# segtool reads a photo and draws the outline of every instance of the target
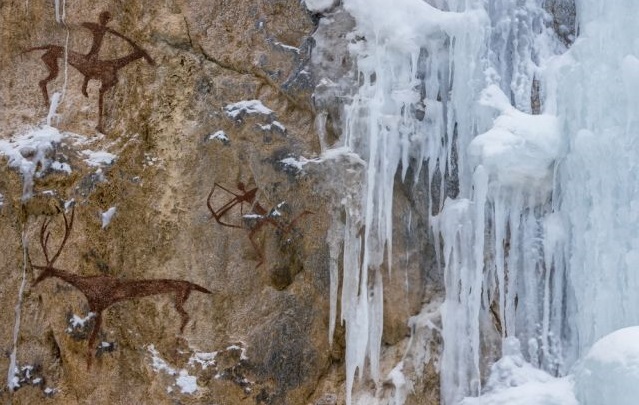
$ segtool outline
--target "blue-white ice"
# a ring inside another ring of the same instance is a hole
[[[379,368],[383,304],[380,270],[385,255],[392,256],[392,189],[398,169],[404,182],[408,164],[428,171],[431,181],[444,188],[444,172],[458,179],[458,189],[430,202],[431,226],[445,276],[446,298],[440,309],[442,316],[443,350],[439,359],[443,404],[515,403],[532,404],[573,403],[573,377],[578,388],[581,374],[574,368],[598,339],[618,329],[639,324],[639,149],[637,141],[639,120],[639,1],[575,0],[578,36],[571,38],[568,26],[554,23],[542,0],[394,0],[343,0],[343,7],[357,20],[349,47],[358,69],[356,92],[344,112],[344,131],[341,143],[366,161],[359,198],[344,199],[347,216],[342,232],[344,247],[344,277],[342,281],[341,318],[346,326],[346,369],[347,403],[350,399],[357,371],[380,384]],[[518,354],[486,352],[481,342],[518,342]],[[524,369],[529,376],[510,388],[494,383]],[[539,385],[556,388],[559,396],[545,398],[532,394]],[[490,362],[502,376],[491,378]],[[554,4],[572,5],[572,0],[555,0]],[[401,367],[397,368],[393,378],[400,382]],[[559,39],[576,39],[569,47]],[[500,367],[514,360],[517,367]],[[583,402],[579,389],[574,395]]]

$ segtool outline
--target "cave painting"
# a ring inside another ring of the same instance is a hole
[[[65,51],[65,47],[51,44],[29,48],[22,53],[26,53],[38,50],[47,50],[41,57],[48,69],[49,75],[38,83],[40,87],[47,107],[50,103],[46,84],[58,77],[59,72],[58,59],[67,60],[69,64],[77,69],[84,77],[82,88],[82,94],[88,98],[87,88],[89,80],[93,79],[102,82],[99,90],[98,115],[98,124],[96,128],[99,132],[103,132],[103,98],[105,93],[117,84],[118,80],[117,74],[119,70],[134,61],[143,58],[151,65],[155,65],[154,60],[139,46],[129,38],[106,26],[112,17],[109,12],[105,11],[99,14],[98,23],[85,22],[81,25],[90,30],[93,36],[92,47],[86,55],[70,50]],[[107,32],[126,41],[134,50],[124,57],[108,60],[99,60],[98,55]]]
[[[226,227],[247,229],[249,233],[249,240],[253,248],[257,252],[259,259],[256,268],[261,266],[264,261],[264,251],[258,245],[255,239],[259,230],[268,223],[283,235],[288,235],[292,230],[296,222],[302,217],[313,212],[305,210],[288,222],[282,219],[279,209],[285,203],[281,203],[269,211],[256,201],[258,189],[257,187],[247,190],[246,186],[242,182],[238,182],[237,185],[238,192],[231,191],[217,183],[215,183],[207,199],[207,206],[212,216],[218,224]],[[213,206],[212,200],[217,188],[231,197],[226,202],[216,209]],[[238,223],[232,223],[225,219],[233,207],[240,205],[240,218],[242,222]],[[244,203],[250,206],[251,213],[244,214]]]
[[[40,275],[34,280],[34,286],[46,279],[52,277],[58,278],[70,284],[80,291],[86,298],[90,312],[94,314],[94,324],[89,337],[87,352],[87,367],[90,369],[93,355],[92,351],[101,326],[102,312],[117,302],[159,294],[174,294],[174,306],[181,317],[180,334],[190,319],[183,306],[192,291],[197,291],[208,294],[213,294],[208,289],[187,281],[171,279],[127,280],[104,275],[96,276],[80,276],[58,268],[54,266],[68,239],[74,220],[74,208],[72,208],[70,219],[62,212],[64,223],[64,236],[56,252],[50,257],[48,249],[48,245],[51,234],[48,230],[52,218],[44,218],[40,231],[39,241],[46,264],[42,265],[33,265],[29,256],[31,267],[41,271]]]

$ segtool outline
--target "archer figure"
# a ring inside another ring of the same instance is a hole
[[[265,225],[270,224],[284,235],[289,234],[298,220],[303,216],[312,213],[311,211],[304,211],[288,222],[282,219],[279,209],[285,203],[280,203],[277,207],[269,211],[256,201],[258,188],[247,189],[243,182],[237,182],[238,193],[232,191],[216,183],[209,194],[207,200],[207,206],[213,217],[218,224],[226,227],[247,229],[250,243],[259,256],[259,261],[256,267],[260,267],[264,261],[264,254],[263,249],[260,249],[255,239],[259,230]],[[211,201],[217,187],[234,197],[215,210]],[[225,221],[224,219],[232,208],[239,204],[240,206],[240,215],[243,221],[241,225],[233,224]],[[249,205],[253,213],[244,214],[244,203]]]
[[[101,81],[101,86],[99,90],[99,112],[97,131],[103,132],[102,120],[103,114],[103,99],[104,93],[116,85],[118,80],[117,73],[121,68],[138,59],[143,58],[151,65],[155,65],[154,61],[145,51],[129,38],[106,26],[111,19],[111,15],[107,10],[99,14],[98,23],[85,22],[81,25],[90,30],[93,36],[92,46],[87,54],[83,54],[70,50],[66,51],[66,59],[70,65],[76,68],[84,77],[82,88],[82,94],[88,98],[87,88],[89,80],[93,79]],[[39,82],[46,105],[50,103],[46,84],[58,77],[59,71],[58,60],[65,57],[65,47],[51,44],[27,49],[23,53],[39,50],[46,50],[42,58],[49,72],[48,76]],[[109,60],[99,60],[99,53],[106,33],[110,33],[126,41],[134,49],[131,53],[123,57]]]

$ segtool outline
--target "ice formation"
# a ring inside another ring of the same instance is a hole
[[[580,405],[604,405],[608,404],[623,405],[635,405],[639,396],[639,327],[635,326],[618,330],[604,337],[596,342],[575,369],[575,395]]]
[[[446,296],[441,306],[443,347],[440,360],[442,403],[470,403],[575,404],[569,373],[597,339],[617,329],[639,323],[639,279],[635,270],[639,264],[639,177],[637,132],[639,128],[639,26],[633,22],[639,14],[639,3],[628,0],[605,2],[593,0],[497,0],[493,1],[419,0],[344,0],[343,6],[355,19],[356,27],[347,40],[357,68],[355,93],[344,110],[341,144],[363,159],[364,180],[358,192],[343,198],[346,220],[334,227],[328,241],[333,253],[342,245],[332,239],[340,236],[343,241],[342,320],[346,329],[346,401],[350,404],[356,374],[367,375],[378,384],[383,305],[382,263],[392,263],[392,198],[395,179],[407,180],[408,167],[427,171],[430,189],[440,190],[428,207],[433,240],[444,272]],[[482,388],[489,364],[496,361],[492,371],[516,382],[509,388],[499,387],[494,377]],[[337,281],[332,267],[331,316],[335,316]],[[501,353],[487,352],[482,342],[504,342]],[[534,388],[555,386],[555,396],[532,395]],[[576,9],[576,28],[569,26]],[[517,355],[508,350],[517,341]],[[523,369],[527,378],[516,378]],[[288,164],[307,164],[299,159]]]

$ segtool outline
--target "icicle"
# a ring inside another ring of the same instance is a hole
[[[329,329],[329,342],[332,346],[337,314],[338,286],[339,281],[338,277],[339,269],[339,265],[338,260],[343,247],[344,235],[344,227],[338,219],[334,218],[328,231],[327,240],[329,247],[329,259],[330,257],[329,270],[330,283],[329,292],[330,296]]]
[[[61,0],[54,0],[55,18],[57,23],[63,23],[65,22],[66,14],[66,0],[62,0],[62,2],[59,1]]]
[[[62,0],[62,4],[59,0],[54,0],[55,17],[56,22],[63,25],[66,33],[65,37],[64,54],[64,79],[61,92],[56,92],[51,96],[49,111],[46,119],[47,125],[51,126],[54,117],[56,120],[56,125],[60,117],[57,113],[57,108],[64,98],[66,92],[68,77],[68,51],[70,32],[65,20],[66,16],[66,0]]]
[[[17,359],[17,352],[18,340],[20,332],[21,314],[24,291],[26,283],[26,276],[28,257],[27,259],[28,242],[26,233],[26,229],[23,229],[22,236],[23,256],[22,277],[18,293],[18,297],[16,305],[14,309],[15,313],[15,318],[13,334],[12,348],[8,370],[7,381],[7,386],[12,393],[19,386],[16,380],[16,374],[18,370]]]

